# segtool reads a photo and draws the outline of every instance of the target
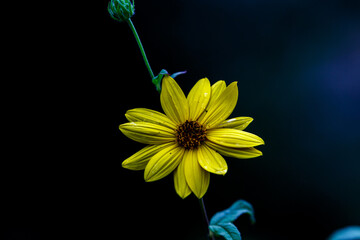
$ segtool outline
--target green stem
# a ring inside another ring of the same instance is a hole
[[[145,51],[143,47],[141,42],[134,25],[133,24],[131,20],[129,18],[127,22],[133,33],[139,47],[143,58],[146,66],[148,70],[152,80],[153,78],[154,80],[154,75],[151,68],[145,53]]]
[[[209,238],[212,238],[210,239],[215,240],[215,237],[211,233],[209,229],[209,226],[210,225],[209,221],[205,207],[204,201],[202,197],[201,199],[199,199],[200,206],[206,222],[207,224],[207,226],[208,228],[207,228],[209,232]]]

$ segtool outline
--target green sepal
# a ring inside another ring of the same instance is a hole
[[[244,214],[249,214],[251,223],[254,224],[255,222],[254,212],[253,208],[251,204],[243,200],[238,200],[227,209],[224,210],[217,213],[211,218],[209,227],[210,233],[216,236],[221,236],[228,240],[241,240],[240,232],[238,231],[236,227],[232,222],[236,220],[240,216]]]
[[[162,69],[159,74],[152,79],[152,83],[155,85],[156,89],[160,94],[161,92],[161,82],[163,78],[165,75],[169,75],[169,73],[166,71],[168,70]],[[173,78],[177,77],[179,75],[184,74],[188,71],[180,71],[182,72],[177,72],[169,76],[171,76]]]
[[[163,78],[165,75],[169,75],[167,71],[164,69],[162,69],[158,75],[152,79],[152,83],[155,85],[156,89],[160,94],[161,92],[161,82]]]
[[[178,76],[179,75],[187,73],[187,71],[180,71],[182,72],[177,72],[172,74],[171,77],[174,78]]]

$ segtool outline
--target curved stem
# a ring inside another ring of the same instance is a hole
[[[210,239],[215,240],[214,236],[210,233],[209,226],[210,225],[206,210],[203,198],[202,198],[200,199],[199,200],[200,206],[206,222],[207,223],[207,227],[209,228],[207,228],[209,232],[209,239],[212,238]]]
[[[151,68],[145,53],[145,51],[143,47],[141,42],[134,25],[133,24],[131,20],[129,18],[127,22],[133,33],[139,47],[143,58],[146,66],[148,70],[152,80],[153,78],[154,80],[154,75]]]

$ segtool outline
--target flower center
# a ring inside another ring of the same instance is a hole
[[[179,125],[177,129],[176,130],[176,135],[178,144],[186,149],[196,149],[206,138],[206,128],[202,125],[200,124],[196,121],[190,121],[186,120],[183,124]]]

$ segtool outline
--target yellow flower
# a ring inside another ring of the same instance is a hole
[[[122,163],[122,167],[133,170],[144,170],[144,177],[147,182],[155,181],[163,178],[174,171],[175,190],[180,197],[185,198],[192,192],[201,199],[208,189],[210,178],[210,173],[224,175],[228,169],[227,163],[221,155],[243,159],[258,157],[263,154],[253,147],[264,144],[261,138],[253,134],[243,131],[253,119],[249,117],[239,117],[227,119],[232,112],[236,105],[238,97],[237,81],[226,87],[225,81],[219,81],[211,86],[209,81],[206,77],[198,81],[186,97],[181,89],[174,79],[166,75],[163,80],[160,98],[162,107],[165,114],[145,108],[137,108],[129,110],[125,115],[130,122],[118,126],[121,132],[131,139],[148,145],[127,159]]]

